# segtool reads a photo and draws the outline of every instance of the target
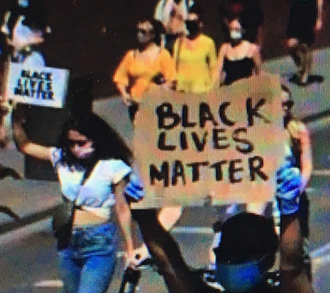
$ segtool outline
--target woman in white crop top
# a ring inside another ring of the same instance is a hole
[[[29,141],[23,127],[23,110],[19,108],[14,112],[13,127],[14,138],[18,148],[21,152],[39,159],[49,160],[53,165],[57,173],[64,199],[74,202],[73,222],[71,235],[67,244],[58,246],[58,251],[60,263],[60,272],[64,285],[64,292],[70,293],[75,292],[86,292],[103,293],[107,291],[115,269],[117,241],[116,225],[113,220],[112,211],[116,212],[119,224],[126,243],[127,262],[129,266],[134,266],[133,245],[131,233],[131,214],[129,206],[125,198],[124,191],[127,176],[131,173],[132,169],[129,165],[131,153],[124,143],[114,131],[101,119],[94,114],[90,114],[75,118],[65,124],[57,147],[48,147],[39,145]],[[88,170],[88,176],[84,175]]]

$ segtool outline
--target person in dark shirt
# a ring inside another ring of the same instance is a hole
[[[316,33],[320,31],[323,25],[322,22],[322,14],[323,0],[292,0],[286,34],[287,41],[286,42],[288,50],[297,68],[297,73],[289,80],[295,82],[299,85],[307,85],[312,65],[312,55],[311,48],[315,40]]]
[[[213,79],[215,84],[220,83],[220,84],[229,85],[238,80],[252,76],[254,74],[259,74],[261,65],[261,58],[258,46],[248,41],[244,40],[244,31],[240,19],[236,18],[228,21],[228,28],[230,36],[230,41],[223,44],[222,45],[219,50],[217,64],[214,69],[213,74]],[[224,73],[225,75],[224,80],[222,74]]]

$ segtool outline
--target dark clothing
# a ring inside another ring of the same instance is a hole
[[[287,38],[297,38],[300,42],[308,44],[310,47],[314,43],[315,39],[315,35],[314,28],[316,23],[317,15],[317,0],[293,0],[291,6],[289,20],[286,33]]]
[[[224,59],[224,63],[223,70],[226,74],[224,85],[228,85],[238,80],[243,78],[247,78],[251,76],[255,67],[254,59],[246,57],[242,59],[236,60],[229,60],[226,56]]]
[[[131,103],[133,104],[129,106],[128,109],[129,117],[132,123],[135,119],[136,113],[137,113],[139,108],[139,104],[137,103]]]

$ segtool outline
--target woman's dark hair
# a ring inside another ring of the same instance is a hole
[[[149,22],[153,28],[153,33],[155,34],[154,41],[156,44],[156,45],[160,46],[161,44],[161,35],[164,34],[165,34],[165,29],[162,23],[158,20],[151,18],[147,17],[143,17],[138,20],[138,23],[142,23]]]
[[[188,13],[192,13],[198,15],[199,19],[199,21],[203,21],[204,11],[200,4],[195,4],[193,5],[189,8],[189,9]]]
[[[90,140],[93,141],[93,147],[95,148],[94,157],[95,160],[108,159],[118,159],[128,164],[129,166],[132,158],[132,153],[118,133],[114,130],[102,119],[93,113],[87,113],[83,115],[76,116],[64,124],[59,140],[58,146],[62,151],[62,155],[61,162],[72,166],[80,161],[74,156],[70,150],[70,142],[68,138],[68,133],[70,130],[74,130],[85,136]]]

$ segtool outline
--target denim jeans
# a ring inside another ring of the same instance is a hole
[[[116,231],[116,225],[112,222],[97,226],[79,227],[74,227],[70,246],[62,250],[58,251],[59,259],[59,272],[64,284],[64,293],[106,293],[115,271],[116,263],[117,241],[118,237]]]

